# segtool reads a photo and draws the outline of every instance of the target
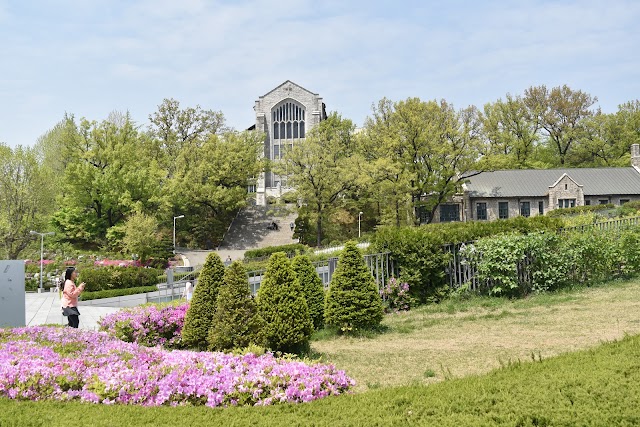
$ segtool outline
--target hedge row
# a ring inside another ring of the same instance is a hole
[[[508,296],[524,296],[532,292],[554,290],[573,285],[581,285],[630,276],[640,270],[640,228],[629,228],[618,230],[593,230],[588,233],[573,232],[560,234],[552,233],[533,233],[526,235],[501,235],[483,238],[476,241],[474,245],[469,245],[462,251],[469,264],[477,268],[476,278],[483,284],[480,290],[490,294]]]
[[[249,250],[245,252],[244,257],[246,260],[254,258],[258,258],[267,257],[277,252],[284,252],[290,254],[304,253],[308,250],[308,246],[298,243],[294,243],[296,244],[291,244],[276,246],[267,247],[258,249]]]
[[[409,284],[412,296],[422,303],[438,301],[448,293],[445,271],[450,255],[445,249],[446,244],[472,241],[482,237],[511,232],[524,234],[536,231],[550,230],[555,231],[564,225],[562,218],[552,218],[545,216],[536,216],[528,218],[522,217],[490,222],[463,222],[431,224],[420,227],[381,227],[374,235],[371,242],[374,251],[383,252],[390,252],[390,257],[400,272],[400,279]]]
[[[78,281],[86,283],[86,290],[91,292],[115,289],[123,289],[148,286],[157,285],[159,276],[164,272],[161,270],[151,268],[125,267],[98,267],[96,268],[85,268],[79,271],[80,276]]]
[[[546,216],[551,217],[570,216],[582,213],[591,212],[595,212],[605,210],[613,209],[616,207],[612,204],[603,204],[599,205],[577,206],[576,207],[559,209],[555,209],[547,213]]]
[[[123,296],[157,291],[158,290],[157,286],[147,286],[130,288],[122,289],[116,289],[97,291],[92,292],[86,291],[82,293],[80,298],[82,301]]]

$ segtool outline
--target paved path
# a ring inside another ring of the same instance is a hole
[[[25,293],[26,326],[32,326],[50,324],[66,325],[68,323],[66,317],[62,316],[61,311],[60,298],[58,293],[45,292],[40,294],[36,293]],[[103,307],[83,306],[81,301],[79,302],[80,320],[80,329],[98,330],[98,320],[105,315],[113,313],[121,309],[120,307]]]

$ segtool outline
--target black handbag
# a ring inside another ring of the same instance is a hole
[[[79,316],[80,315],[79,311],[77,307],[64,307],[63,306],[62,311],[63,316],[77,315]]]

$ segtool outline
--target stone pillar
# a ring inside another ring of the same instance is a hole
[[[631,147],[631,166],[635,167],[636,168],[640,168],[640,144],[632,144]]]

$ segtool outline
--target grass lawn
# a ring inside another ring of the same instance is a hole
[[[325,399],[307,404],[252,408],[211,409],[206,407],[150,408],[51,402],[22,402],[0,399],[0,426],[66,426],[70,423],[89,426],[222,425],[315,425],[319,426],[456,425],[639,425],[640,418],[640,335],[640,295],[640,280],[629,282],[615,282],[604,286],[510,301],[501,299],[475,298],[453,301],[387,317],[384,322],[388,332],[366,338],[320,338],[312,342],[312,349],[326,362],[334,363],[359,383],[353,395]]]

